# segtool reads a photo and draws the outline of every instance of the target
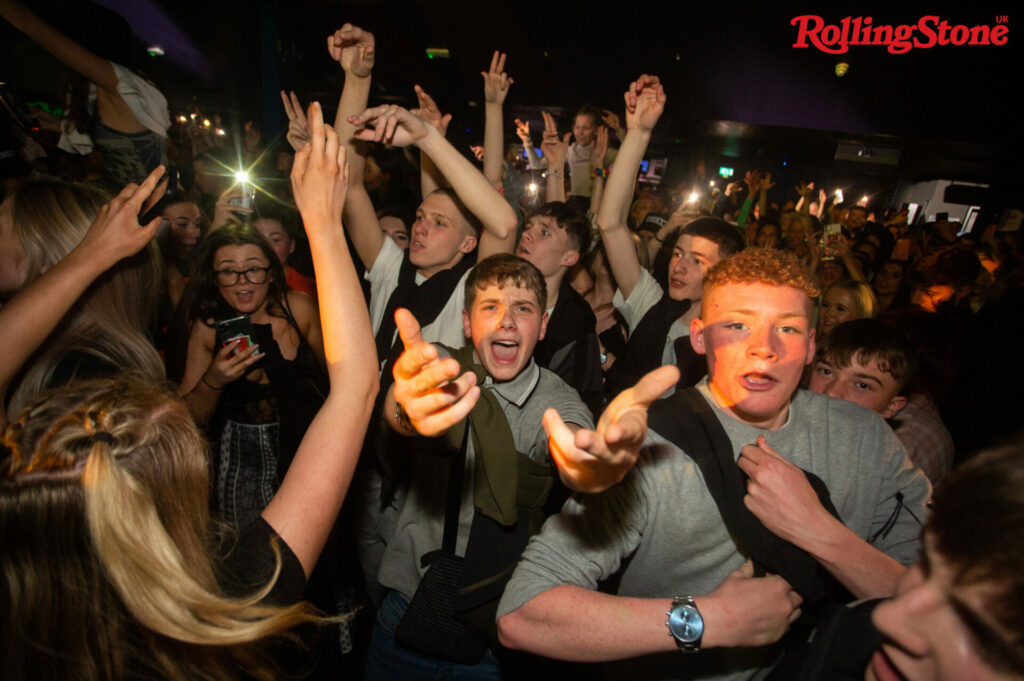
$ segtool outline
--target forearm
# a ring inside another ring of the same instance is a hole
[[[842,259],[851,277],[851,279],[862,282],[867,282],[859,261],[848,252],[848,253],[843,256]]]
[[[589,209],[589,214],[595,216],[598,214],[603,196],[604,192],[604,187],[605,179],[600,177],[593,178],[591,198]]]
[[[563,171],[562,169],[549,168],[545,174],[545,202],[560,202],[564,203],[566,199],[565,192],[565,185]]]
[[[358,115],[366,109],[371,85],[371,77],[360,77],[346,72],[344,85],[339,99],[338,108],[334,124],[334,128],[340,143],[346,147],[349,170],[350,183],[363,183],[365,160],[362,147],[354,137],[358,127],[348,122],[348,117]]]
[[[744,226],[753,206],[753,197],[749,195],[744,202],[737,216],[737,224],[740,226],[741,230]]]
[[[105,269],[101,261],[73,251],[50,270],[30,284],[0,308],[0,327],[4,351],[0,353],[0,400],[5,395],[10,384],[23,365],[46,339],[89,286]],[[0,421],[5,422],[5,409],[0,409]]]
[[[547,167],[546,159],[541,159],[532,143],[524,143],[524,150],[526,151],[528,159],[528,168],[532,170],[541,169]]]
[[[383,410],[386,423],[396,432],[408,436],[416,436],[420,435],[406,418],[399,418],[398,403],[394,395],[394,386],[392,385],[385,397]]]
[[[630,130],[622,144],[605,185],[602,201],[597,220],[605,246],[609,266],[624,296],[629,296],[640,277],[640,264],[635,252],[627,220],[633,192],[634,180],[650,138],[650,131]]]
[[[331,389],[325,402],[307,430],[280,488],[262,515],[299,558],[308,577],[311,573],[335,521],[355,469],[369,417],[379,385],[376,367],[376,352],[367,309],[340,222],[307,228],[316,277],[325,352]]]
[[[517,223],[517,218],[513,209],[481,172],[467,159],[461,154],[435,129],[430,127],[427,135],[417,143],[421,150],[428,155],[465,205],[468,210],[480,220],[486,233],[498,241],[504,241],[514,237]]]
[[[79,73],[100,88],[109,92],[117,92],[117,79],[113,68],[109,62],[86,49],[51,26],[29,9],[20,3],[8,1],[0,2],[0,14],[15,27],[50,53],[69,68]]]
[[[485,178],[493,185],[502,181],[502,162],[504,154],[503,129],[503,107],[501,103],[493,102],[486,102],[485,107],[485,129],[484,140],[483,171]]]
[[[343,211],[343,218],[357,255],[367,271],[371,270],[384,244],[385,236],[381,229],[374,208],[364,185],[360,183],[350,183]]]
[[[815,533],[805,541],[798,544],[812,555],[858,599],[891,597],[894,593],[896,584],[906,568],[859,537],[834,517],[829,516],[828,530]]]
[[[445,186],[445,179],[436,166],[427,154],[421,152],[420,160],[421,194],[423,199],[438,189]]]
[[[564,584],[545,591],[514,611],[498,619],[499,638],[504,646],[558,659],[583,662],[597,662],[624,659],[646,654],[671,651],[677,648],[664,625],[671,598],[649,599],[619,597]]]
[[[188,388],[187,377],[181,385],[179,392],[195,422],[200,425],[207,424],[216,411],[224,386],[217,386],[209,382],[205,374]]]

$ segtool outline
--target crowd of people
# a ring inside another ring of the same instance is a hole
[[[906,210],[842,203],[805,181],[788,192],[764,167],[697,199],[689,188],[710,185],[702,163],[676,187],[639,182],[640,168],[669,96],[657,75],[640,75],[611,109],[582,105],[567,132],[546,112],[538,155],[528,120],[506,125],[502,109],[514,82],[499,51],[482,74],[485,133],[474,160],[445,138],[450,116],[418,85],[415,108],[370,102],[377,47],[373,33],[348,23],[328,35],[325,64],[345,75],[332,126],[321,104],[282,91],[288,147],[263,148],[256,125],[236,137],[257,179],[234,178],[223,141],[186,117],[172,121],[164,95],[140,74],[57,30],[19,2],[0,0],[0,16],[63,62],[73,74],[63,117],[9,125],[23,146],[0,202],[0,426],[4,427],[0,463],[0,646],[10,679],[430,678],[1017,679],[1024,677],[1024,441],[1016,386],[1006,370],[1024,298],[1024,254],[1019,232],[981,224],[963,235],[949,220],[909,222]]]

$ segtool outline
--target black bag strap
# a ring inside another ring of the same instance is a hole
[[[442,550],[454,556],[458,533],[465,462],[467,453],[470,427],[468,423],[463,435],[458,455],[452,457],[448,488],[444,532],[442,542]]]

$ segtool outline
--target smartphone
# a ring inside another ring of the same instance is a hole
[[[166,206],[173,202],[180,197],[180,193],[178,189],[178,171],[175,166],[169,165],[166,170],[164,177],[157,183],[155,191],[159,191],[160,187],[165,187],[163,195],[152,207],[140,214],[139,219],[139,225],[147,225],[154,219],[161,216]]]
[[[244,352],[255,345],[253,340],[254,330],[250,319],[246,314],[231,318],[218,320],[216,324],[216,333],[218,342],[222,348],[229,343],[237,339],[241,339],[235,348],[229,356],[233,357],[240,352]]]
[[[253,207],[255,192],[255,186],[251,184],[245,183],[241,185],[243,196],[229,199],[227,203],[231,206],[246,209],[252,209]]]
[[[833,223],[824,226],[821,246],[822,252],[822,257],[827,259],[836,258],[839,254],[839,240],[842,234],[841,224]]]

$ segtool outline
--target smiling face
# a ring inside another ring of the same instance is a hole
[[[678,239],[669,264],[669,296],[675,300],[685,300],[700,301],[704,277],[708,270],[720,261],[718,244],[704,237],[683,234]]]
[[[253,272],[248,275],[239,276],[237,281],[229,286],[225,286],[218,280],[218,287],[223,298],[230,306],[240,313],[252,315],[265,307],[272,274],[268,272]],[[216,251],[213,261],[214,272],[229,270],[237,272],[246,272],[255,268],[269,268],[270,264],[262,249],[254,244],[223,246]],[[262,283],[254,284],[248,280],[248,276],[259,279],[262,275],[266,277]]]
[[[882,603],[875,609],[872,619],[882,637],[882,644],[871,660],[866,678],[870,681],[1007,681],[1022,678],[1012,670],[999,671],[986,660],[1005,660],[1004,651],[1013,651],[1012,637],[990,615],[990,603],[1000,595],[987,584],[957,584],[955,570],[935,548],[931,535],[926,532],[924,557],[908,570],[897,585],[895,597]]]
[[[576,142],[581,146],[588,146],[593,143],[596,135],[598,124],[591,115],[580,114],[576,116],[574,123],[573,132]]]
[[[544,338],[548,316],[540,307],[536,295],[531,289],[512,285],[501,287],[493,283],[477,291],[471,310],[463,312],[464,331],[467,338],[471,338],[478,357],[490,376],[497,382],[511,381],[527,366],[538,341]]]
[[[691,343],[698,353],[707,355],[711,391],[719,405],[737,419],[759,428],[774,429],[785,424],[790,399],[799,382],[803,369],[814,356],[814,331],[810,327],[810,297],[800,289],[759,283],[726,283],[713,288],[703,302],[701,318],[691,322]]]
[[[833,287],[824,294],[820,308],[819,329],[821,333],[828,333],[837,325],[847,321],[851,321],[860,318],[860,311],[856,300],[851,292],[843,288]]]
[[[530,262],[539,269],[545,278],[552,277],[564,268],[571,267],[579,260],[579,249],[569,248],[569,236],[565,229],[559,227],[557,219],[551,216],[537,215],[530,218],[517,246],[516,255]]]
[[[853,402],[880,414],[885,418],[892,418],[907,404],[906,398],[899,395],[901,385],[890,373],[882,370],[875,358],[862,364],[860,356],[854,356],[847,367],[840,367],[822,359],[815,362],[808,388],[813,392]]]
[[[166,207],[163,213],[163,217],[168,220],[174,245],[175,256],[180,263],[197,245],[202,233],[203,219],[200,209],[196,204],[189,201],[173,204]]]
[[[875,277],[873,282],[875,293],[880,296],[894,295],[899,291],[903,278],[903,268],[896,263],[889,262],[882,265]]]
[[[425,198],[417,210],[416,219],[411,229],[410,260],[424,276],[429,277],[438,272],[454,266],[464,254],[471,252],[476,245],[476,237],[469,234],[472,230],[460,213],[454,201],[449,197],[440,193],[432,193]]]
[[[268,218],[264,218],[252,221],[252,225],[269,241],[274,251],[282,265],[286,264],[288,258],[295,248],[295,244],[293,240],[279,220]]]

